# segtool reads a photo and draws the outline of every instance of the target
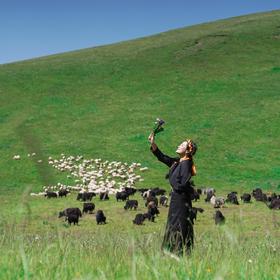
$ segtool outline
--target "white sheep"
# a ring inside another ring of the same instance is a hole
[[[139,169],[140,171],[144,171],[148,170],[148,167],[144,167]]]

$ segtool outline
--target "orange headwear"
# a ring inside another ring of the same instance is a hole
[[[186,139],[187,143],[186,155],[192,158],[194,154],[195,154],[197,150],[197,145],[193,142],[194,141],[190,139]],[[193,161],[192,167],[192,171],[191,169],[192,175],[193,176],[195,176],[197,172],[196,171],[196,167]]]
[[[188,156],[192,156],[196,153],[197,147],[197,145],[193,142],[194,141],[190,139],[186,139],[187,144],[186,153]]]

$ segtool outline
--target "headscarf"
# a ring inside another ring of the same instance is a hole
[[[192,171],[192,176],[195,176],[197,172],[196,171],[196,167],[193,161],[193,158],[192,158],[195,154],[197,150],[197,145],[193,142],[194,141],[190,139],[186,139],[187,143],[186,154],[192,161],[192,168],[191,173]]]
[[[186,151],[186,155],[190,157],[192,157],[194,154],[195,156],[195,154],[197,150],[197,145],[193,142],[194,141],[190,139],[186,139],[187,144]]]

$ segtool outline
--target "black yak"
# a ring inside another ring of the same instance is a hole
[[[102,210],[98,210],[96,214],[96,219],[97,225],[102,224],[106,224],[106,216],[105,216],[103,211]]]
[[[85,202],[83,205],[83,213],[87,213],[89,212],[91,214],[95,208],[95,204],[90,202]]]
[[[227,197],[226,202],[228,202],[234,204],[239,205],[237,194],[237,192],[232,192],[228,194]]]
[[[139,225],[143,225],[143,223],[145,219],[145,218],[144,214],[139,214],[141,213],[137,214],[136,213],[135,219],[133,221],[134,224]]]
[[[69,214],[66,218],[67,221],[68,219],[68,223],[71,225],[73,223],[78,225],[79,220],[79,216],[74,214]]]
[[[214,216],[216,226],[217,225],[221,225],[225,223],[225,218],[221,211],[219,210],[217,210]]]
[[[78,216],[81,217],[82,217],[82,213],[80,209],[78,208],[68,208],[60,212],[59,213],[59,218],[64,216],[67,217],[68,217],[68,216],[73,214]]]
[[[65,196],[66,197],[68,193],[69,193],[71,192],[65,189],[62,189],[58,191],[58,196],[61,197]]]
[[[137,210],[138,206],[138,201],[136,200],[127,200],[125,205],[124,208],[125,210],[132,209]]]
[[[195,207],[189,207],[189,217],[192,224],[194,224],[194,220],[196,220],[197,216],[197,212],[203,213],[204,211],[204,209]]]
[[[58,197],[58,193],[50,191],[47,191],[45,195],[47,198],[57,198]]]
[[[99,196],[100,200],[109,200],[108,192],[100,192]]]
[[[251,201],[251,195],[249,193],[245,193],[240,197],[241,199],[241,201],[242,199],[244,203],[250,203]]]
[[[117,192],[116,195],[116,199],[117,201],[121,200],[124,201],[128,199],[129,197],[128,193],[127,193],[124,191],[120,192]]]
[[[159,204],[162,206],[168,207],[168,197],[166,195],[162,195],[161,197],[160,195]]]
[[[78,193],[77,198],[77,200],[86,201],[91,201],[94,196],[95,196],[97,195],[93,192],[81,192],[83,193]]]

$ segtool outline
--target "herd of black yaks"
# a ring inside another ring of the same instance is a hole
[[[153,222],[155,221],[155,217],[160,213],[158,209],[159,205],[166,207],[168,207],[168,198],[166,195],[166,190],[157,187],[148,189],[149,188],[140,188],[138,189],[126,187],[123,191],[117,192],[115,195],[116,200],[125,202],[124,210],[137,210],[138,206],[138,201],[134,199],[130,199],[137,191],[141,193],[141,195],[145,201],[145,206],[147,209],[147,213],[137,213],[132,223],[142,225],[145,220]],[[83,207],[82,211],[78,208],[68,208],[60,212],[59,213],[59,218],[64,216],[66,221],[70,224],[78,224],[80,218],[86,213],[92,214],[95,209],[95,205],[92,201],[92,198],[97,196],[97,194],[93,192],[79,192],[76,199],[83,202]],[[252,196],[257,201],[262,201],[271,209],[280,209],[280,195],[275,193],[269,195],[263,192],[261,188],[255,188],[250,195],[250,193],[243,193],[240,198],[244,203],[251,203]],[[210,202],[211,198],[215,195],[215,188],[193,188],[192,195],[192,200],[196,201],[199,200],[202,194],[206,196],[205,202]],[[63,189],[58,192],[51,192],[49,190],[46,194],[46,198],[66,197],[69,191],[65,189]],[[189,219],[193,224],[198,212],[203,213],[203,208],[191,207],[189,209]],[[102,209],[98,209],[95,215],[97,224],[106,224],[106,217]],[[233,204],[239,205],[237,194],[237,192],[233,191],[228,194],[225,202]],[[222,224],[225,222],[225,218],[220,210],[216,210],[214,217],[216,224]],[[100,200],[109,200],[108,191],[98,193]],[[222,207],[222,204],[218,204],[213,207],[218,208]]]

